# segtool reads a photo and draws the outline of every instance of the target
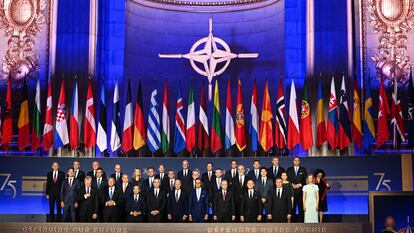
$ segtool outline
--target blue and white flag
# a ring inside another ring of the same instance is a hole
[[[160,119],[158,111],[159,106],[157,100],[157,88],[156,90],[155,88],[151,94],[151,96],[148,119],[147,134],[147,143],[149,148],[152,153],[156,152],[161,146],[160,125]]]
[[[113,108],[113,112],[111,126],[111,135],[110,139],[111,151],[115,151],[121,147],[120,132],[121,128],[120,117],[120,104],[119,95],[118,82],[116,82],[114,90],[113,103],[114,104]]]
[[[178,91],[177,102],[177,106],[175,120],[175,128],[174,145],[173,149],[176,154],[177,154],[185,149],[186,143],[185,130],[185,126],[183,114],[183,101],[182,97],[181,88],[180,87]]]

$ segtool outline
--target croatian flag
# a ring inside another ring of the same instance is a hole
[[[69,143],[69,138],[67,124],[65,110],[66,95],[65,94],[65,85],[64,80],[62,80],[60,94],[57,108],[56,123],[56,128],[54,136],[54,149],[58,149]]]

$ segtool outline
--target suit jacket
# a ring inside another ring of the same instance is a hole
[[[161,183],[161,188],[167,193],[169,193],[167,188],[168,188],[167,186],[169,185],[168,182],[169,179],[166,173],[165,172],[162,180],[160,174],[155,175],[155,178],[160,179]]]
[[[77,200],[77,194],[78,190],[80,187],[80,181],[76,179],[73,178],[72,184],[70,188],[68,179],[65,179],[62,184],[61,189],[60,196],[61,194],[61,201],[63,201],[65,205],[73,205]]]
[[[299,168],[296,176],[295,172],[294,167],[290,167],[287,169],[288,181],[292,183],[293,184],[302,184],[302,186],[306,185],[306,181],[308,174],[306,168],[299,166]],[[298,189],[294,189],[294,194],[299,195],[302,193],[302,188]]]
[[[255,171],[256,170],[252,169],[247,173],[247,177],[250,179],[254,180],[255,183],[261,178],[260,173],[260,168],[258,174],[258,178],[256,178]]]
[[[110,198],[109,193],[109,186],[106,186],[103,191],[101,201],[101,203],[104,207],[104,211],[110,211],[117,214],[118,216],[119,212],[119,207],[122,205],[123,201],[123,197],[121,191],[115,188],[113,193],[112,198]],[[105,203],[110,200],[112,200],[115,202],[115,206],[105,206]]]
[[[245,218],[245,222],[255,222],[257,221],[257,217],[262,214],[262,204],[260,194],[255,189],[253,192],[253,196],[251,199],[248,194],[248,190],[246,190],[243,194],[241,205],[240,215],[244,217]]]
[[[79,180],[81,182],[82,186],[86,175],[85,174],[83,171],[79,170],[77,175],[77,177],[75,172],[74,170],[75,176],[75,178]]]
[[[91,196],[85,199],[86,189],[85,187],[81,187],[78,192],[77,201],[78,205],[79,215],[84,216],[88,216],[91,220],[94,213],[98,214],[99,208],[99,199],[98,192],[97,188],[93,187],[90,187],[90,192]]]
[[[91,176],[92,178],[96,178],[96,172],[94,176],[94,170],[92,170],[88,172],[87,175],[87,176]],[[103,171],[102,177],[106,179],[107,177],[106,178],[106,173]]]
[[[262,178],[260,178],[256,183],[256,189],[258,192],[261,198],[266,198],[267,201],[270,195],[269,194],[269,193],[273,188],[274,187],[273,182],[274,181],[268,178],[267,177],[266,182],[264,185],[262,182]]]
[[[279,166],[278,167],[276,175],[274,172],[276,171],[273,170],[273,166],[272,166],[268,168],[268,178],[272,179],[274,182],[276,178],[280,178],[282,173],[286,171],[285,170],[283,167]]]
[[[116,187],[122,194],[125,201],[133,192],[133,188],[131,184],[129,182],[126,189],[124,193],[123,187],[123,183],[118,183],[116,186]]]
[[[159,190],[158,197],[155,197],[154,190],[152,187],[151,190],[147,193],[146,198],[146,199],[148,214],[149,217],[154,217],[149,213],[154,210],[157,210],[161,213],[155,217],[160,217],[160,218],[164,216],[166,212],[167,204],[167,196],[164,190],[160,188]]]
[[[205,191],[206,189],[210,197],[210,189],[212,180],[215,179],[215,175],[213,170],[211,176],[210,181],[208,175],[208,173],[207,172],[203,173],[202,177],[201,178]]]
[[[231,190],[227,190],[226,196],[224,200],[223,197],[223,190],[220,189],[215,196],[213,203],[213,215],[217,217],[217,221],[220,222],[231,222],[232,220],[232,216],[235,215],[235,205],[234,198],[233,194]]]
[[[183,172],[183,170],[179,171],[177,175],[177,179],[181,180],[182,184],[182,188],[188,192],[186,193],[190,193],[191,189],[192,175],[192,171],[189,169],[188,168],[187,174],[188,175],[184,177]]]
[[[61,187],[63,182],[65,179],[65,173],[61,171],[58,171],[58,176],[57,174],[56,182],[53,181],[53,171],[52,171],[47,174],[46,191],[46,195],[48,195],[51,197],[56,198],[60,198]]]
[[[227,170],[224,176],[224,180],[225,178],[229,183],[230,186],[232,182],[234,177],[232,177],[232,172],[231,170],[233,169],[228,169],[230,170]],[[238,175],[237,170],[236,168],[235,176],[236,176]]]
[[[184,215],[188,215],[188,197],[187,193],[183,190],[181,188],[181,192],[178,201],[176,199],[175,194],[175,190],[171,191],[168,197],[168,214],[172,214],[172,221],[175,222],[181,222]]]
[[[111,174],[110,178],[111,177],[114,178],[117,184],[120,183],[122,183],[122,177],[123,173],[121,171],[118,179],[118,181],[115,176],[117,175],[115,173]]]
[[[154,188],[153,187],[152,183],[150,187],[149,180],[150,180],[148,176],[147,178],[144,179],[142,183],[142,191],[141,193],[146,196],[147,194],[150,190],[150,189]],[[153,180],[155,179],[155,175],[153,179]]]
[[[96,188],[98,192],[98,195],[100,199],[103,197],[103,194],[107,186],[107,180],[104,178],[103,177],[100,185],[98,188],[97,180],[95,177],[92,182],[92,186]]]
[[[143,220],[143,216],[145,216],[147,211],[146,206],[146,201],[143,195],[139,193],[138,202],[135,202],[134,198],[134,194],[131,194],[126,200],[125,206],[125,210],[127,217],[127,221],[132,222],[142,222]],[[136,217],[131,215],[130,213],[134,211],[141,212],[141,215],[140,215]]]
[[[217,184],[217,177],[216,177],[212,180],[211,180],[209,193],[209,201],[212,202],[214,201],[215,196],[219,191],[221,188],[221,184]],[[222,175],[221,180],[224,180],[224,178]]]
[[[236,209],[240,209],[240,201],[241,203],[243,193],[247,190],[247,186],[248,177],[245,175],[244,177],[243,184],[240,184],[239,177],[239,175],[238,175],[233,178],[232,187],[235,199]]]
[[[189,202],[188,209],[189,215],[192,215],[194,219],[195,218],[204,218],[205,215],[209,213],[208,210],[209,212],[208,196],[207,191],[202,189],[201,191],[200,198],[201,199],[197,200],[196,190],[193,190],[189,197]]]
[[[176,179],[173,179],[173,184],[171,188],[170,185],[170,179],[167,179],[166,184],[166,189],[165,189],[168,194],[172,191],[175,190],[174,185]]]
[[[282,189],[282,193],[281,198],[278,198],[276,188],[274,188],[271,192],[271,196],[267,204],[268,214],[272,214],[272,221],[275,222],[287,222],[287,216],[288,214],[292,214],[292,200],[286,189]]]

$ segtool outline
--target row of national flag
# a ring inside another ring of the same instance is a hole
[[[318,84],[318,98],[316,108],[316,133],[314,142],[311,110],[306,79],[303,88],[302,101],[298,102],[294,80],[291,81],[288,110],[286,110],[283,80],[280,79],[275,103],[276,109],[272,112],[272,103],[267,79],[265,85],[261,113],[259,117],[257,86],[254,80],[250,108],[250,123],[248,127],[252,151],[256,151],[261,147],[266,153],[274,147],[281,149],[286,147],[290,150],[300,144],[304,150],[327,143],[331,149],[345,149],[353,142],[359,149],[368,149],[375,142],[377,149],[389,140],[389,118],[391,125],[393,147],[397,149],[400,143],[407,140],[409,145],[414,146],[414,93],[412,75],[410,74],[408,93],[408,138],[406,138],[401,102],[399,98],[397,81],[394,80],[391,111],[389,107],[385,88],[381,77],[378,100],[377,130],[375,134],[373,103],[371,92],[370,81],[365,82],[365,98],[363,111],[357,77],[353,78],[353,100],[350,105],[344,75],[341,80],[340,93],[336,93],[335,78],[331,78],[327,117],[325,120],[325,109],[321,78]],[[83,141],[86,149],[93,149],[96,145],[101,152],[122,150],[123,153],[141,149],[145,144],[153,154],[159,150],[165,155],[171,150],[177,154],[184,151],[193,152],[196,148],[203,152],[209,149],[214,153],[230,149],[235,145],[239,151],[244,151],[247,146],[244,106],[241,80],[237,81],[237,95],[234,113],[229,79],[227,83],[227,97],[225,111],[225,127],[222,133],[218,81],[215,82],[211,129],[209,128],[204,81],[202,84],[197,129],[196,122],[193,86],[190,87],[187,107],[184,103],[180,84],[177,96],[173,142],[171,141],[170,122],[168,110],[169,103],[168,92],[168,82],[165,80],[162,107],[159,107],[157,89],[152,90],[147,121],[144,116],[141,81],[139,85],[135,104],[131,97],[131,84],[128,80],[123,123],[121,128],[120,101],[118,83],[115,84],[112,106],[111,130],[107,130],[107,116],[104,87],[102,84],[99,96],[99,116],[95,115],[98,104],[94,101],[93,81],[89,78],[83,122]],[[78,86],[75,78],[70,109],[66,107],[65,81],[61,82],[59,98],[54,123],[52,110],[52,83],[48,82],[46,105],[43,123],[40,118],[42,114],[40,84],[37,80],[31,130],[29,118],[29,105],[26,83],[24,83],[18,121],[18,149],[23,150],[31,146],[32,151],[42,148],[46,151],[52,148],[57,149],[67,145],[73,150],[80,147],[80,134]],[[7,151],[13,138],[12,115],[11,85],[9,80],[7,87],[6,97],[0,112],[0,132],[2,149]],[[187,122],[184,117],[185,109]]]

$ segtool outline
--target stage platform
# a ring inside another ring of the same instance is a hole
[[[200,233],[371,233],[371,225],[368,223],[336,223],[306,224],[292,223],[288,224],[260,223],[197,223],[124,223],[94,223],[90,224],[86,223],[0,223],[0,231],[10,233],[55,233],[59,232],[66,233],[130,233],[141,232],[162,233],[166,232],[171,233],[191,233],[195,232]]]

